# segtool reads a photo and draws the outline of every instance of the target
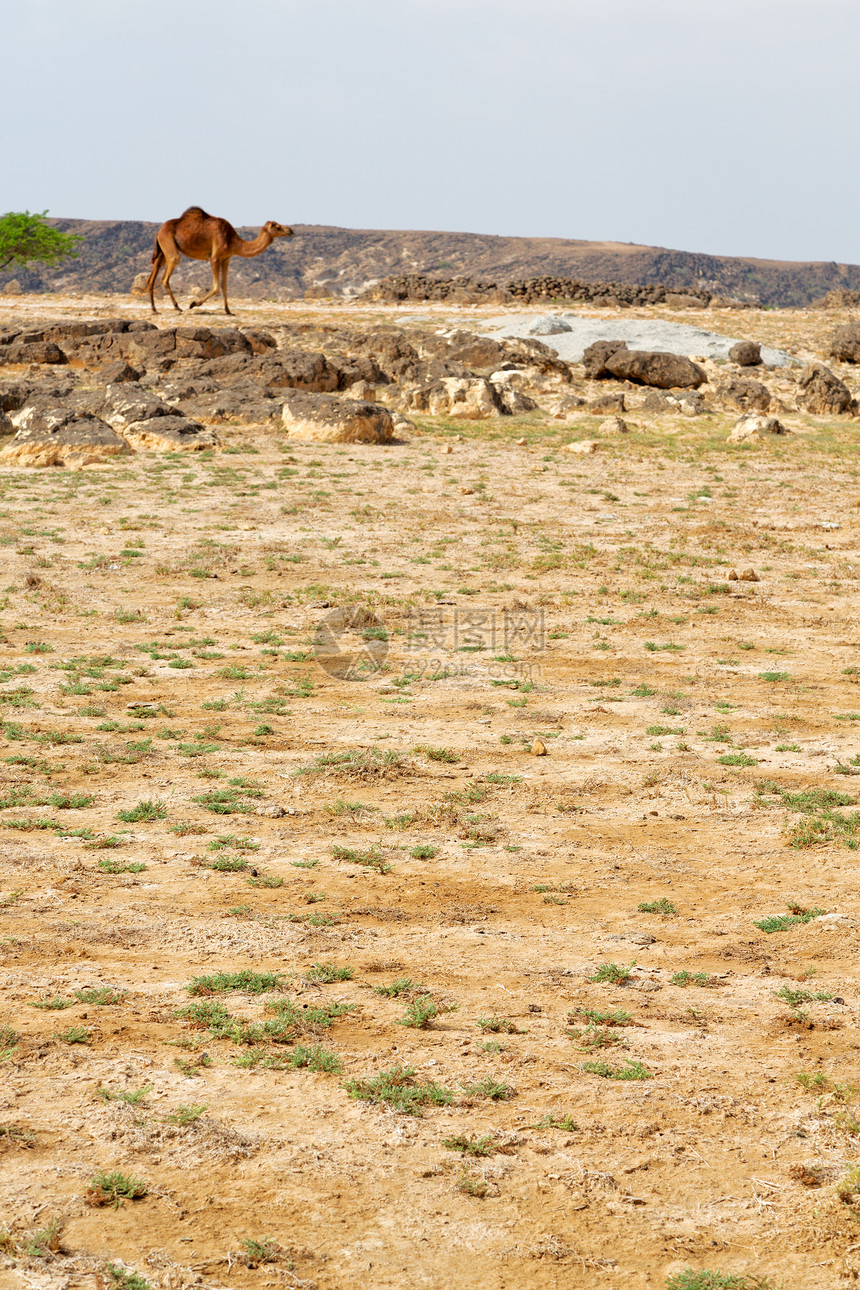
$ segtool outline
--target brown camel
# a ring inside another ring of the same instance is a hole
[[[179,218],[166,221],[158,231],[152,258],[153,267],[146,285],[153,312],[157,312],[154,301],[154,291],[159,272],[164,265],[163,287],[176,309],[181,311],[170,285],[170,279],[182,256],[197,260],[209,260],[212,268],[213,288],[199,300],[189,302],[190,309],[200,306],[221,290],[225,312],[230,315],[226,288],[229,263],[233,256],[252,257],[261,253],[277,238],[293,236],[293,229],[272,221],[266,223],[256,238],[247,241],[239,237],[234,227],[225,219],[211,216],[197,206],[191,206]]]

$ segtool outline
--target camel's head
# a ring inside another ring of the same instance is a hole
[[[293,237],[294,231],[291,227],[280,224],[274,221],[268,221],[264,226],[264,230],[268,232],[273,239],[285,237]]]

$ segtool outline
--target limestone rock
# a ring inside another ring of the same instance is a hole
[[[754,411],[765,412],[770,408],[771,396],[769,389],[762,383],[748,378],[733,377],[717,386],[716,398],[722,403],[733,409],[744,412]]]
[[[538,407],[537,402],[529,395],[525,393],[522,387],[524,373],[516,369],[509,372],[502,372],[494,373],[490,378],[490,383],[496,392],[501,403],[503,411],[511,416],[532,411]]]
[[[726,442],[732,444],[761,440],[765,435],[774,434],[783,435],[792,433],[789,429],[775,417],[748,413],[740,418],[735,424]]]
[[[748,582],[756,582],[760,581],[758,574],[751,568],[747,568],[738,575],[738,580]]]
[[[731,361],[742,367],[756,366],[762,363],[760,343],[749,341],[739,341],[730,348],[728,357]]]
[[[504,409],[501,397],[491,382],[481,377],[446,377],[428,385],[414,387],[404,392],[404,410],[408,412],[422,412],[456,419],[479,420],[503,415]]]
[[[190,419],[177,415],[161,415],[122,426],[118,433],[136,450],[192,452],[219,447],[221,442],[214,430]]]
[[[831,357],[839,361],[854,363],[860,363],[860,323],[854,322],[837,327],[830,345],[829,353]]]
[[[531,747],[531,753],[536,756],[546,756],[548,752],[547,747],[543,740],[539,738],[535,738]]]
[[[566,450],[572,453],[580,455],[586,455],[594,453],[600,449],[601,445],[599,440],[587,439],[569,443],[565,446]]]
[[[289,390],[286,394],[282,415],[288,438],[323,443],[389,443],[394,435],[394,425],[390,411],[375,403],[353,400],[333,395]]]
[[[604,362],[605,369],[615,378],[664,389],[677,388],[696,388],[707,382],[707,375],[701,367],[684,356],[658,351],[632,351],[625,348],[608,355]]]
[[[134,276],[131,288],[131,294],[139,296],[148,296],[147,285],[149,278],[149,273],[141,272]],[[160,279],[155,288],[154,294],[157,298],[161,298],[164,294],[162,285]]]
[[[107,460],[129,452],[129,445],[99,418],[61,407],[48,410],[29,406],[16,415],[17,432],[14,438],[0,453],[3,464],[37,467],[60,466],[75,468]]]
[[[15,296],[23,294],[23,290],[20,282],[17,278],[13,278],[5,284],[2,290],[4,294]]]
[[[857,402],[846,385],[823,364],[815,363],[804,366],[797,380],[798,389],[797,402],[798,407],[813,414],[822,415],[830,415],[857,412]]]
[[[135,387],[129,389],[122,385],[109,385],[105,390],[100,404],[93,407],[115,430],[122,431],[126,426],[159,417],[175,416],[176,410],[148,391]]]

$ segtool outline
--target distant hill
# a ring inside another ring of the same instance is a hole
[[[831,263],[772,261],[702,254],[627,244],[553,238],[506,237],[464,233],[347,229],[338,227],[295,225],[295,238],[277,242],[259,257],[231,262],[230,281],[235,296],[290,298],[327,287],[333,294],[354,295],[379,278],[397,274],[424,274],[441,278],[462,276],[500,282],[550,275],[592,282],[659,284],[674,291],[697,290],[769,306],[803,306],[834,289],[860,290],[860,266]],[[128,292],[135,275],[149,269],[157,224],[144,222],[51,219],[53,227],[84,236],[79,257],[58,268],[31,272],[13,269],[0,276],[0,285],[16,277],[25,291]],[[184,261],[172,281],[181,293],[209,279],[208,266]],[[241,228],[243,237],[252,237],[258,229]]]

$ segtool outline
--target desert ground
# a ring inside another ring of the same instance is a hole
[[[606,414],[532,412],[473,421],[418,414],[392,444],[297,443],[278,425],[217,424],[221,447],[201,453],[139,452],[77,470],[0,465],[0,1282],[2,1290],[252,1287],[648,1290],[701,1285],[836,1290],[860,1278],[860,1114],[857,848],[860,837],[859,419],[797,412],[783,371],[768,375],[790,434],[728,445],[737,412],[642,414],[629,390],[628,433],[601,431]],[[480,329],[499,308],[236,302],[237,324]],[[712,309],[676,318],[822,361],[839,312]],[[0,296],[0,326],[116,316],[149,319],[148,304],[130,297]],[[223,315],[201,309],[194,323],[222,327]]]

